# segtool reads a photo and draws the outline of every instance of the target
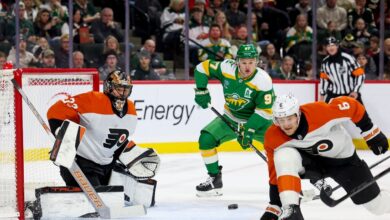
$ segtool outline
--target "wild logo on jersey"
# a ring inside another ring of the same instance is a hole
[[[108,137],[103,144],[104,147],[110,149],[115,146],[116,146],[120,147],[124,142],[128,140],[129,132],[128,130],[124,129],[109,129],[110,133],[109,132]]]
[[[247,100],[249,99],[244,98],[239,95],[235,93],[231,94],[225,94],[225,100],[226,102],[228,107],[232,110],[236,111],[240,110],[251,101]]]

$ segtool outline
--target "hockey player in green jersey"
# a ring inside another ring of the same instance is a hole
[[[238,49],[236,60],[229,59],[219,62],[207,60],[197,65],[194,75],[196,84],[195,95],[195,102],[205,110],[211,102],[211,97],[207,88],[209,78],[215,78],[222,83],[225,101],[223,118],[224,117],[234,126],[240,128],[240,135],[238,135],[229,128],[221,118],[217,117],[201,130],[199,140],[199,148],[209,175],[207,181],[196,186],[197,197],[222,195],[222,176],[217,153],[217,147],[224,142],[236,139],[244,150],[248,148],[253,139],[263,142],[265,132],[272,123],[272,115],[271,108],[275,98],[271,77],[264,70],[257,68],[258,58],[258,54],[254,45],[250,44],[244,44]]]

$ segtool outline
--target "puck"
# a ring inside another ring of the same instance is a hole
[[[229,206],[228,204],[228,208],[229,210],[233,209],[237,209],[238,207],[238,205],[236,204],[230,204]]]

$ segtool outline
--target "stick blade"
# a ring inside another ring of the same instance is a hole
[[[142,205],[133,205],[135,206],[121,207],[107,207],[107,209],[101,210],[99,210],[100,217],[106,219],[116,219],[133,217],[137,217],[141,216],[146,215],[146,208]]]
[[[323,203],[330,207],[333,207],[337,205],[338,203],[339,202],[335,200],[330,197],[324,189],[321,189],[320,194],[320,198]]]

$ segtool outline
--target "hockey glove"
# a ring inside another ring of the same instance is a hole
[[[127,167],[129,173],[134,179],[139,180],[143,180],[151,178],[155,176],[158,170],[160,163],[160,159],[156,152],[151,148],[143,148],[136,146],[133,142],[129,142],[129,143],[123,151],[119,157],[119,161]]]
[[[388,141],[386,136],[375,126],[373,128],[366,132],[363,132],[362,134],[368,146],[373,152],[376,155],[384,154],[388,149],[389,147]]]
[[[249,128],[246,126],[244,126],[243,132],[239,135],[237,139],[239,143],[244,150],[250,147],[250,144],[252,144],[253,137],[255,133],[255,130],[253,128]]]
[[[282,214],[282,211],[280,207],[276,205],[269,204],[266,209],[264,213],[260,219],[261,220],[278,220],[280,215]]]
[[[207,108],[209,103],[211,103],[211,98],[209,92],[207,88],[196,88],[195,91],[195,102],[204,109],[206,109]]]

